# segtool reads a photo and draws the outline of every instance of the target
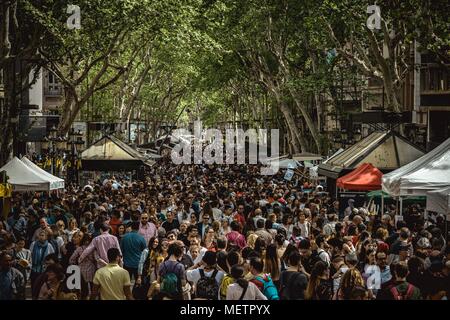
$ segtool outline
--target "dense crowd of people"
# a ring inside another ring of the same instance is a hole
[[[262,176],[257,165],[175,165],[164,159],[147,172],[146,181],[130,182],[111,176],[103,181],[91,182],[82,187],[67,187],[63,193],[14,193],[10,215],[0,222],[0,300],[23,299],[55,300],[86,299],[120,300],[131,299],[291,300],[413,300],[422,299],[439,300],[450,298],[450,253],[442,217],[425,219],[421,207],[413,204],[402,220],[394,219],[397,213],[395,205],[381,215],[364,207],[358,208],[350,200],[345,210],[322,188],[297,177],[291,181],[284,180],[282,171],[273,176]],[[71,265],[78,265],[81,276],[81,287],[73,289],[68,283]]]

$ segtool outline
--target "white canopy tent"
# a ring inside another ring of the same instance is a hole
[[[6,171],[9,178],[8,183],[12,185],[14,191],[50,191],[50,180],[32,169],[19,159],[15,156],[11,161],[4,165],[0,170],[1,171]]]
[[[440,158],[426,163],[423,167],[412,173],[402,177],[400,181],[400,195],[426,195],[427,191],[442,189],[450,186],[450,149],[448,149],[446,153],[442,154]]]
[[[384,175],[382,179],[382,190],[393,196],[420,195],[426,195],[427,190],[428,191],[444,188],[450,185],[450,138],[444,142],[433,150],[412,162]]]
[[[296,160],[287,158],[285,159],[276,159],[268,162],[269,164],[276,163],[274,164],[278,163],[279,168],[284,169],[295,169],[299,167],[302,167],[301,163]]]
[[[448,188],[438,190],[428,191],[427,194],[427,199],[426,210],[435,212],[446,215],[448,221],[450,221],[450,187],[446,187]]]
[[[38,173],[45,178],[47,178],[50,182],[50,190],[61,189],[63,189],[65,185],[65,181],[64,180],[49,173],[38,166],[26,157],[24,157],[26,156],[22,157],[21,161],[33,170]]]

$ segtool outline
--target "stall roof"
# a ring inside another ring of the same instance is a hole
[[[15,156],[11,161],[4,165],[0,170],[1,171],[5,171],[9,178],[7,182],[13,186],[14,191],[50,191],[50,180],[37,172],[28,166]]]
[[[386,132],[375,132],[371,134],[345,150],[327,160],[326,163],[319,164],[319,174],[336,179],[341,176],[343,170],[351,170],[363,163],[370,163],[381,171],[389,171],[400,167],[416,159],[425,153],[420,148],[414,145],[404,138],[392,131]]]
[[[81,156],[83,161],[84,160],[143,160],[144,156],[139,152],[128,145],[124,142],[113,136],[107,135],[93,143],[90,147],[83,151]]]
[[[357,168],[351,172],[337,179],[337,186],[344,189],[348,190],[367,191],[374,190],[378,190],[381,188],[381,184],[382,172],[375,167],[369,163],[364,163]]]
[[[50,190],[60,189],[64,189],[65,183],[64,179],[62,179],[49,173],[34,163],[25,156],[20,159],[23,163],[32,169],[36,172],[40,173],[43,176],[47,178],[50,182]]]
[[[426,162],[414,172],[400,178],[400,195],[426,195],[427,191],[428,191],[450,187],[450,137],[448,141],[441,150],[443,151],[440,156]]]
[[[324,158],[320,155],[311,153],[304,152],[306,153],[293,154],[292,159],[293,159],[297,161],[310,161],[321,160]]]
[[[425,195],[427,191],[450,186],[450,138],[428,153],[406,165],[403,166],[394,171],[384,175],[382,181],[382,187],[384,191],[394,196],[413,194]]]
[[[143,165],[150,165],[151,161],[145,161],[147,160],[144,155],[114,136],[106,135],[92,144],[90,147],[83,151],[81,156],[82,160],[82,170],[98,170],[100,171],[105,170],[133,170],[138,168]]]

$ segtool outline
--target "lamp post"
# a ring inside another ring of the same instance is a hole
[[[70,169],[70,173],[68,169],[68,180],[71,182],[75,182],[77,185],[79,180],[78,173],[78,169],[77,165],[79,152],[81,151],[84,144],[83,137],[82,133],[80,131],[76,132],[73,128],[69,134],[69,143],[67,146],[67,150],[70,154],[71,164]]]
[[[51,166],[51,174],[55,175],[55,166],[54,162],[55,154],[55,146],[57,138],[57,130],[55,126],[53,126],[49,131],[49,138],[48,136],[49,145],[48,152],[50,156]]]

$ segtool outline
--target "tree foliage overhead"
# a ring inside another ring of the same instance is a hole
[[[411,55],[413,48],[435,56],[438,63],[448,64],[450,60],[449,18],[450,6],[446,0],[292,0],[108,0],[4,0],[0,6],[0,68],[4,75],[5,106],[0,113],[1,126],[6,130],[0,141],[2,151],[10,158],[17,127],[14,120],[21,111],[21,93],[29,89],[28,75],[44,67],[59,77],[64,89],[64,104],[60,106],[60,133],[67,133],[75,119],[112,121],[126,123],[141,121],[147,129],[146,139],[154,138],[160,125],[174,122],[185,123],[200,118],[209,126],[251,126],[282,129],[285,135],[284,151],[295,152],[305,151],[326,152],[327,146],[323,124],[326,110],[336,108],[338,96],[335,83],[352,83],[355,87],[363,85],[368,78],[377,79],[384,86],[388,110],[402,111],[401,90],[408,75],[415,67]],[[367,27],[367,6],[374,4],[381,7],[381,30],[372,30]],[[66,12],[68,4],[77,4],[81,10],[81,29],[67,29],[66,21],[70,14]]]

